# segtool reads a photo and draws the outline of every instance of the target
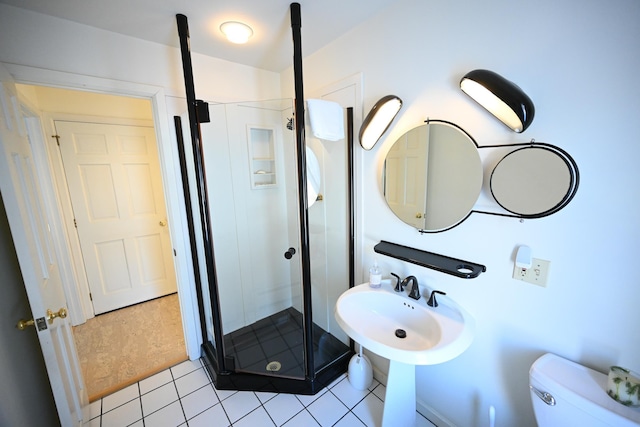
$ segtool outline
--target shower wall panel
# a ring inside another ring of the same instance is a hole
[[[295,265],[298,260],[286,260],[283,254],[290,247],[297,246],[297,235],[290,236],[289,224],[293,223],[297,229],[297,217],[292,218],[287,208],[287,186],[285,182],[285,150],[281,110],[234,104],[210,106],[211,122],[202,124],[202,132],[209,196],[215,246],[215,254],[224,334],[229,333],[292,306],[292,261]],[[252,129],[269,129],[273,131],[275,170],[277,174],[276,185],[260,188],[251,185],[251,175],[259,171],[253,170],[250,149]]]

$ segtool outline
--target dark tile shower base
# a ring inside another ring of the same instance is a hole
[[[294,308],[288,308],[235,331],[224,336],[226,361],[233,360],[235,372],[244,372],[295,378],[304,378],[305,374],[304,368],[303,315]],[[313,335],[314,364],[317,371],[344,353],[349,351],[349,347],[317,325],[313,324]]]

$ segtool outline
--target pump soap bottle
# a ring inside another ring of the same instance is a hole
[[[373,266],[370,268],[369,273],[369,284],[371,288],[380,288],[381,286],[382,275],[378,266],[377,260],[375,260]]]

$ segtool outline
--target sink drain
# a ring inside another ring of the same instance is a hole
[[[407,334],[405,330],[401,329],[396,329],[395,333],[396,337],[401,338],[406,338]]]
[[[281,363],[277,361],[272,361],[267,364],[266,369],[267,371],[276,372],[280,370],[281,368]]]

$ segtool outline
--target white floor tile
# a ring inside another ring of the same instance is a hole
[[[92,402],[89,406],[89,414],[90,419],[93,419],[100,416],[102,411],[102,399]]]
[[[314,395],[296,395],[297,398],[305,407],[308,406],[329,390],[326,387],[322,389],[319,392]]]
[[[361,421],[351,412],[349,412],[341,419],[335,424],[335,427],[365,427],[365,424]]]
[[[255,392],[255,393],[258,398],[263,404],[268,401],[272,399],[276,396],[278,395],[278,393],[266,392]]]
[[[373,394],[374,394],[383,401],[385,400],[386,392],[386,386],[382,384],[380,384],[373,390]]]
[[[219,400],[212,386],[211,385],[207,385],[180,399],[187,420],[192,418],[219,403]]]
[[[144,422],[145,426],[162,427],[175,427],[185,422],[185,419],[180,402],[177,401],[167,406],[166,406],[159,410],[144,418]]]
[[[101,420],[99,416],[88,421],[83,423],[83,427],[101,427]]]
[[[189,427],[226,427],[230,426],[227,416],[222,407],[220,403],[191,419],[188,422]]]
[[[309,405],[307,409],[320,424],[323,427],[328,427],[334,424],[348,412],[348,408],[342,403],[331,393],[325,393],[310,405]]]
[[[218,397],[220,401],[224,401],[226,399],[239,392],[236,390],[219,390],[214,388]]]
[[[203,367],[197,370],[189,373],[175,380],[175,384],[179,395],[181,397],[185,396],[190,393],[201,388],[206,385],[210,384],[209,379],[205,372]]]
[[[146,394],[141,397],[143,413],[145,417],[174,402],[178,400],[178,395],[175,387],[173,383],[166,384]]]
[[[360,391],[352,387],[345,373],[314,396],[228,390],[216,390],[200,361],[188,361],[148,378],[91,404],[89,410],[91,418],[82,427],[165,427],[252,427],[256,426],[297,427],[377,427],[381,424],[386,387],[374,379],[368,390]],[[437,427],[418,412],[416,427]]]
[[[280,394],[264,404],[264,407],[277,426],[281,426],[290,419],[294,417],[298,413],[304,409],[304,407],[294,395],[288,394]]]
[[[139,382],[140,389],[140,393],[143,394],[147,393],[161,386],[173,381],[170,369],[167,369],[143,380]]]
[[[234,423],[247,414],[260,406],[260,402],[253,392],[241,391],[222,401],[222,404],[231,422]]]
[[[236,422],[234,422],[233,427],[274,427],[275,425],[263,407],[258,407],[257,409],[247,415]]]
[[[416,416],[416,427],[437,427],[432,423],[426,418],[419,413],[417,413]]]
[[[344,373],[337,378],[328,386],[325,388],[331,389],[347,377],[347,375],[348,374]]]
[[[368,389],[362,390],[358,390],[353,387],[347,378],[342,381],[333,387],[331,391],[336,397],[350,409],[354,407],[361,401],[370,393]]]
[[[353,408],[352,412],[369,427],[375,427],[381,425],[384,403],[379,398],[372,394],[369,394],[365,399]]]
[[[202,368],[202,365],[199,359],[195,360],[188,360],[170,368],[173,375],[174,379],[176,379],[196,370]]]
[[[118,427],[127,426],[137,421],[142,419],[142,413],[140,399],[138,398],[116,408],[102,415],[102,427]]]
[[[110,395],[106,396],[102,399],[103,403],[102,412],[105,413],[121,405],[139,397],[139,393],[138,384],[136,383]]]
[[[285,423],[283,427],[317,427],[321,426],[318,423],[306,409],[299,413],[292,419]]]

